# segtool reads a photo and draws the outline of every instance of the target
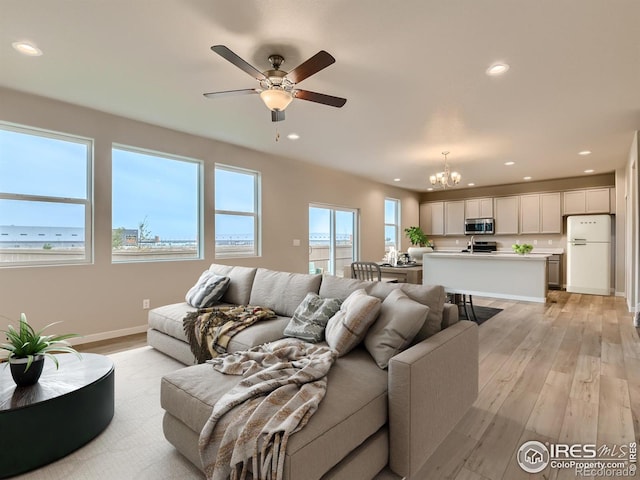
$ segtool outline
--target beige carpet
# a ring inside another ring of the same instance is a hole
[[[115,365],[115,414],[112,421],[105,431],[89,443],[65,458],[41,468],[14,478],[18,480],[95,480],[142,480],[203,479],[204,475],[172,447],[166,440],[162,432],[162,410],[159,403],[160,378],[166,373],[185,366],[148,346],[111,355]],[[44,432],[54,440],[56,433]]]
[[[144,347],[108,355],[115,363],[115,414],[108,428],[89,443],[63,459],[36,470],[13,478],[15,480],[204,480],[204,475],[178,452],[173,447],[164,437],[162,430],[162,417],[164,412],[160,406],[160,379],[166,373],[186,366],[150,347]],[[377,475],[375,480],[396,480],[400,478],[386,470]],[[43,432],[54,441],[56,434],[52,432]]]

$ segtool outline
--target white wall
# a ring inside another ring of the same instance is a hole
[[[631,146],[625,174],[626,178],[626,205],[627,209],[626,228],[625,236],[626,240],[625,259],[626,270],[625,289],[627,293],[627,303],[630,311],[635,312],[640,311],[640,295],[639,291],[640,285],[639,279],[640,269],[638,264],[640,251],[638,243],[639,241],[638,230],[640,221],[639,217],[640,213],[639,197],[638,192],[638,180],[639,132],[635,132],[634,138]]]
[[[261,257],[227,261],[222,263],[249,265],[298,272],[308,272],[308,204],[323,203],[360,209],[361,259],[377,260],[384,254],[384,197],[401,199],[402,227],[419,223],[418,194],[321,167],[159,127],[54,100],[0,88],[0,120],[94,139],[94,263],[90,265],[31,267],[0,267],[0,329],[16,323],[22,311],[37,328],[60,319],[65,322],[56,332],[77,332],[90,341],[145,330],[147,311],[142,309],[142,299],[150,298],[152,307],[182,301],[186,291],[214,260],[213,174],[215,161],[262,172],[263,253]],[[113,142],[199,159],[204,162],[205,181],[204,236],[204,259],[198,260],[119,264],[111,264],[111,150]],[[292,239],[301,239],[301,247],[292,247]]]

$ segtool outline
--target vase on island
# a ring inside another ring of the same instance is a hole
[[[412,246],[407,249],[407,253],[408,252],[412,260],[418,262],[422,263],[422,258],[424,253],[432,252],[433,248],[429,246],[424,247]]]

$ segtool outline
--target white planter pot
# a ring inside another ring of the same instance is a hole
[[[412,260],[418,262],[422,262],[424,252],[425,253],[434,251],[432,247],[417,247],[413,246],[406,249],[409,254]]]

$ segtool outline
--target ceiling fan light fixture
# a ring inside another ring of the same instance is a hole
[[[259,94],[264,103],[270,110],[275,111],[284,111],[291,102],[293,98],[292,94],[290,92],[280,88],[269,88],[271,89],[264,90]]]

